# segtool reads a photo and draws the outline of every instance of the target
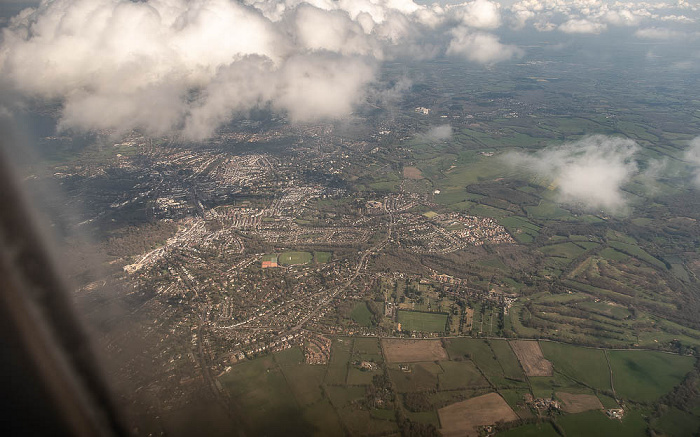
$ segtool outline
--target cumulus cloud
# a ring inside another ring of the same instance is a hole
[[[658,0],[653,2],[637,1],[580,0],[520,0],[511,5],[507,10],[507,20],[513,28],[518,29],[523,27],[530,23],[538,30],[543,31],[552,30],[553,26],[558,26],[561,31],[569,33],[601,33],[611,26],[626,27],[665,22],[686,23],[693,23],[697,21],[700,8],[683,0]]]
[[[541,21],[534,23],[534,25],[535,29],[541,32],[549,32],[554,30],[557,29],[557,25],[553,23],[546,21]]]
[[[633,158],[640,148],[633,140],[596,135],[571,143],[544,149],[533,154],[511,153],[505,156],[506,161],[512,165],[522,167],[526,170],[553,181],[558,190],[558,200],[563,203],[580,204],[589,209],[609,211],[613,213],[623,211],[627,205],[627,200],[622,190],[623,186],[638,174],[638,167]]]
[[[581,33],[598,34],[605,30],[607,26],[605,24],[592,21],[585,19],[571,19],[559,25],[558,29],[565,33]]]
[[[490,64],[507,60],[515,57],[519,57],[523,55],[522,49],[512,45],[502,44],[495,35],[479,31],[473,31],[464,27],[457,27],[451,31],[453,37],[450,42],[447,49],[446,54],[453,56],[462,57],[474,62],[485,64]]]
[[[357,106],[382,94],[377,88],[378,66],[384,61],[399,58],[422,60],[447,55],[486,65],[522,56],[524,52],[516,46],[502,43],[496,33],[505,21],[515,28],[531,25],[541,31],[559,30],[568,33],[600,33],[614,26],[641,26],[636,37],[657,39],[675,37],[666,21],[681,27],[697,20],[699,11],[693,2],[664,0],[652,2],[592,0],[523,0],[519,1],[473,0],[451,5],[406,0],[43,0],[37,8],[24,10],[4,28],[0,48],[0,86],[15,93],[34,98],[54,99],[62,104],[60,125],[66,129],[127,131],[136,128],[151,134],[185,133],[190,139],[201,139],[213,134],[219,126],[256,108],[265,107],[287,115],[292,122],[350,117]],[[695,35],[691,28],[681,35]]]
[[[643,14],[639,12],[632,11],[629,9],[622,8],[617,10],[606,10],[601,12],[602,17],[604,21],[610,24],[618,26],[635,26],[639,24],[643,18]]]
[[[398,104],[403,97],[410,89],[413,83],[407,76],[399,76],[395,81],[383,84],[385,86],[377,87],[371,87],[367,93],[367,100],[369,104],[378,107],[382,107],[387,109],[391,116],[395,116],[398,109]]]
[[[690,142],[686,151],[684,155],[684,159],[690,164],[694,177],[693,182],[699,189],[700,187],[700,135],[692,140]]]
[[[452,137],[453,131],[452,127],[448,124],[433,127],[423,134],[424,138],[429,141],[444,141],[448,140]]]
[[[374,54],[378,57],[382,57],[378,47],[373,47],[373,41],[367,36],[359,23],[352,21],[348,14],[343,11],[327,11],[307,5],[302,5],[296,9],[295,23],[297,39],[302,47],[312,50],[325,50],[345,54],[356,54],[363,55]]]
[[[686,24],[695,23],[696,19],[683,15],[667,15],[665,16],[655,16],[658,20],[668,22],[684,23]]]
[[[143,2],[100,0],[57,0],[44,3],[35,11],[15,18],[11,26],[4,30],[0,59],[1,73],[10,85],[32,96],[63,99],[64,104],[61,125],[67,128],[92,129],[121,129],[142,128],[151,133],[166,133],[181,127],[189,116],[190,106],[202,104],[196,99],[191,101],[193,93],[220,77],[224,68],[239,63],[246,64],[249,56],[269,60],[256,66],[268,74],[284,69],[290,55],[290,45],[281,32],[262,16],[239,4],[222,0],[208,0],[190,3],[182,0]],[[254,78],[249,78],[250,93],[265,94],[267,88]],[[259,100],[246,101],[246,109],[251,109]]]
[[[501,23],[500,5],[488,0],[476,0],[472,2],[451,6],[456,18],[461,21],[463,25],[480,29],[494,29],[499,27]]]
[[[371,87],[375,86],[379,62],[397,55],[421,60],[447,52],[486,65],[522,54],[518,47],[501,44],[496,36],[478,29],[494,29],[500,26],[500,5],[487,0],[474,0],[455,7],[420,5],[411,0],[150,0],[45,0],[36,9],[27,9],[13,19],[3,32],[0,48],[0,85],[31,97],[57,99],[63,106],[59,125],[65,129],[126,131],[137,128],[151,134],[183,133],[190,139],[203,139],[213,134],[219,126],[260,106],[286,114],[293,121],[342,118],[351,115],[357,105],[362,104],[370,88],[376,96],[382,93]]]
[[[679,38],[684,34],[681,32],[663,28],[649,27],[651,28],[647,28],[639,29],[635,32],[635,36],[642,39],[657,40],[667,40]]]
[[[333,118],[339,118],[351,112],[353,106],[361,101],[364,87],[375,75],[374,68],[363,61],[350,58],[329,58],[325,56],[298,56],[292,58],[286,63],[281,75],[281,85],[278,98],[274,102],[289,112],[292,121],[308,121],[326,116]]]
[[[278,69],[271,69],[267,60],[249,58],[219,70],[217,74],[203,90],[199,99],[191,105],[185,123],[184,132],[188,138],[206,138],[212,135],[217,127],[236,115],[244,113],[255,106],[261,106],[268,102],[274,109],[286,112],[293,122],[304,122],[327,118],[341,118],[351,113],[354,105],[363,100],[365,85],[375,77],[375,67],[362,59],[320,54],[308,54],[291,57]]]

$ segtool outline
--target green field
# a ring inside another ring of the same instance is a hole
[[[654,257],[644,250],[637,245],[618,241],[609,241],[609,245],[613,248],[628,255],[633,256],[654,266],[661,269],[665,269],[665,264],[661,261]]]
[[[373,418],[384,420],[394,421],[397,414],[393,411],[395,410],[383,409],[373,409],[370,413]]]
[[[372,324],[372,314],[368,308],[366,303],[364,301],[356,304],[352,311],[350,315],[353,320],[360,325],[366,327],[370,327]]]
[[[451,359],[454,360],[464,358],[469,358],[476,361],[480,368],[482,363],[481,359],[487,356],[489,360],[487,366],[491,368],[491,363],[496,362],[492,352],[486,340],[467,338],[452,338],[445,341],[447,351]]]
[[[332,252],[314,251],[313,254],[314,261],[317,263],[326,263],[330,261],[332,256]]]
[[[588,386],[600,390],[610,390],[610,373],[604,351],[597,349],[584,348],[560,343],[540,341],[540,345],[545,357],[552,362],[555,370],[583,383]]]
[[[559,437],[559,435],[548,421],[540,424],[531,424],[522,426],[496,434],[497,437]]]
[[[398,427],[395,421],[380,419],[375,419],[369,411],[359,410],[354,407],[349,407],[338,410],[338,414],[346,428],[346,433],[353,435],[396,435],[398,432]]]
[[[271,356],[266,358],[245,362],[237,365],[235,370],[224,375],[219,380],[223,387],[239,400],[239,404],[246,424],[256,434],[280,435],[290,426],[299,431],[299,435],[313,431],[313,425],[305,421],[300,413],[301,409],[282,372],[275,364]],[[271,413],[279,420],[269,421]]]
[[[613,372],[615,390],[618,396],[628,399],[643,402],[650,402],[669,392],[674,386],[680,383],[685,376],[694,366],[695,358],[653,351],[610,351],[608,354]]]
[[[517,357],[510,346],[507,341],[501,340],[490,340],[490,346],[503,371],[503,373],[506,378],[517,379],[524,379],[524,374]]]
[[[499,356],[503,356],[504,364],[500,363],[487,340],[466,338],[454,338],[447,341],[447,350],[449,355],[452,360],[456,360],[470,358],[481,371],[488,378],[490,382],[498,387],[517,385],[517,382],[506,379],[506,375],[503,368],[507,369],[508,377],[514,377],[518,378],[522,375],[517,359],[511,351],[512,356],[508,354],[503,345],[510,347],[505,341],[496,341],[499,343],[503,343],[496,346]]]
[[[613,261],[624,261],[629,259],[629,255],[626,255],[618,250],[608,247],[600,251],[600,256],[608,260]]]
[[[361,387],[328,386],[325,391],[334,407],[339,408],[343,408],[360,399],[364,396],[365,389]]]
[[[521,388],[519,389],[499,389],[498,392],[511,407],[515,410],[521,408],[527,408],[524,399],[527,394],[531,394],[530,388]]]
[[[351,357],[352,344],[352,340],[348,338],[335,338],[332,343],[330,358],[324,382],[327,384],[343,384],[345,383],[348,371],[348,363]]]
[[[367,371],[359,369],[355,367],[350,367],[348,371],[346,382],[348,386],[361,385],[370,385],[372,382],[374,376],[379,373],[376,371]]]
[[[577,303],[577,307],[585,309],[591,310],[605,314],[609,316],[620,320],[630,316],[630,312],[628,308],[620,305],[615,305],[608,302],[602,301],[597,302],[593,301],[587,301],[583,302]]]
[[[582,385],[575,380],[561,373],[555,371],[553,376],[539,377],[528,377],[532,393],[537,398],[548,398],[554,395],[555,392],[560,391],[577,394],[594,394],[594,391]]]
[[[399,369],[398,365],[390,366],[388,372],[389,375],[396,388],[397,392],[401,393],[416,392],[420,392],[436,390],[438,386],[438,375],[433,367],[434,363],[416,363],[410,365],[410,372],[405,372]]]
[[[558,220],[571,219],[571,213],[567,210],[561,208],[550,202],[544,200],[537,206],[530,206],[525,208],[529,217],[536,219],[547,220],[545,219]]]
[[[342,425],[336,412],[328,400],[323,400],[312,405],[306,408],[303,413],[303,419],[307,422],[313,424],[314,428],[312,434],[313,436],[341,435],[343,431]]]
[[[447,314],[410,311],[400,310],[398,313],[398,322],[401,323],[401,331],[442,332],[446,330]]]
[[[403,411],[411,421],[439,425],[436,411],[443,406],[492,391],[496,389],[522,419],[533,418],[532,413],[524,404],[524,396],[530,392],[536,397],[549,397],[558,392],[597,394],[606,408],[617,407],[615,400],[604,394],[610,392],[608,364],[603,350],[545,341],[540,342],[543,353],[554,365],[554,376],[524,378],[519,364],[507,341],[493,339],[451,338],[443,340],[451,360],[410,363],[405,370],[397,364],[384,365],[379,339],[372,337],[334,337],[332,341],[330,362],[325,365],[306,365],[301,347],[294,347],[237,364],[219,378],[223,388],[238,400],[237,406],[251,435],[334,435],[345,432],[364,435],[369,432],[396,433],[398,429],[395,412],[386,406],[365,406],[366,395],[385,374],[389,377],[393,396],[423,396],[426,409],[419,412]],[[656,416],[651,416],[652,409],[629,401],[648,403],[669,392],[693,367],[695,358],[653,351],[631,350],[608,350],[617,395],[628,402],[624,421],[612,420],[599,411],[558,415],[552,417],[568,436],[609,435],[631,436],[644,435],[648,426],[669,436],[689,435],[700,426],[700,417],[673,407],[663,407]],[[553,436],[554,427],[546,422],[520,426],[497,435],[503,436]],[[552,301],[577,302],[579,295],[553,296]],[[378,367],[374,371],[361,370],[360,361],[374,361]],[[286,429],[290,425],[295,427],[293,431]]]
[[[666,435],[674,437],[697,435],[697,433],[700,429],[700,417],[680,410],[676,408],[669,408],[662,417],[655,421],[654,428],[659,430]]]
[[[293,347],[279,352],[275,352],[273,355],[275,359],[279,366],[283,367],[287,366],[298,365],[304,363],[304,354],[299,347]]]
[[[302,364],[302,365],[282,367],[282,371],[288,384],[292,391],[298,404],[302,406],[307,406],[315,404],[323,399],[323,392],[321,387],[324,377],[326,369],[322,366],[312,366]]]
[[[282,265],[297,265],[310,263],[314,256],[308,252],[303,252],[289,251],[281,253],[278,257],[278,263]]]
[[[597,436],[636,437],[646,435],[647,424],[642,415],[638,410],[628,410],[625,415],[622,421],[611,419],[606,416],[603,412],[594,410],[577,414],[566,415],[561,418],[557,419],[557,423],[564,429],[567,437],[584,437]]]
[[[353,356],[357,356],[361,359],[365,360],[369,360],[382,361],[382,354],[378,338],[354,338]]]
[[[532,223],[524,217],[516,216],[508,216],[510,217],[501,218],[498,222],[502,225],[521,243],[530,243],[539,235],[540,227]]]
[[[563,243],[546,246],[542,247],[540,250],[547,255],[572,259],[578,256],[585,251],[584,249],[573,243],[569,242],[567,243]]]
[[[440,390],[451,390],[467,388],[482,387],[487,388],[488,384],[474,364],[470,361],[452,362],[454,361],[445,361],[440,364],[444,372],[438,375],[439,385]]]
[[[436,411],[421,412],[413,412],[407,411],[406,416],[412,421],[422,423],[428,423],[433,424],[438,429],[440,424],[439,420],[438,415]]]

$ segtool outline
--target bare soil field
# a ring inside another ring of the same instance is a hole
[[[519,418],[502,397],[496,393],[490,393],[485,395],[480,396],[452,404],[438,410],[441,427],[440,431],[444,437],[471,436],[478,436],[478,426],[492,425],[499,421],[507,422],[516,420]]]
[[[603,409],[603,406],[599,399],[594,395],[586,394],[574,394],[563,392],[557,392],[555,396],[562,400],[562,409],[568,413],[578,413],[591,410]]]
[[[449,360],[449,357],[440,340],[414,340],[392,339],[383,339],[382,345],[387,362],[394,363],[422,362],[440,360]]]
[[[517,340],[509,342],[527,376],[552,376],[553,372],[553,367],[551,362],[545,359],[542,352],[539,343],[536,341]]]
[[[419,168],[413,167],[408,166],[403,168],[403,177],[407,179],[409,179],[418,180],[423,179],[422,173]]]

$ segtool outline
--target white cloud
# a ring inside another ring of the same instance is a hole
[[[647,28],[639,29],[635,32],[635,36],[642,39],[657,40],[667,40],[679,38],[683,36],[684,33],[664,28],[649,27],[651,28]]]
[[[641,22],[642,18],[639,14],[632,11],[628,9],[620,9],[618,10],[608,10],[602,13],[602,17],[604,21],[610,24],[618,26],[636,26]]]
[[[223,0],[210,0],[194,3],[179,0],[144,3],[104,0],[57,0],[42,4],[34,14],[16,18],[12,26],[4,30],[0,58],[0,70],[4,79],[11,86],[31,96],[62,99],[64,104],[61,125],[65,128],[126,130],[140,127],[151,133],[163,134],[178,129],[188,116],[190,94],[216,79],[221,69],[240,62],[250,56],[262,57],[268,60],[264,65],[268,72],[279,71],[290,55],[292,46],[282,33],[265,18],[241,5]],[[249,108],[258,102],[250,101]]]
[[[205,138],[230,119],[260,106],[285,113],[294,121],[347,117],[361,103],[377,77],[377,62],[397,56],[425,59],[447,52],[485,65],[520,55],[521,49],[500,43],[495,35],[466,29],[465,23],[474,28],[493,29],[500,25],[500,7],[494,1],[474,0],[457,8],[418,4],[411,0],[142,0],[56,0],[43,2],[38,8],[22,12],[3,31],[0,53],[0,85],[33,98],[58,99],[63,105],[60,124],[65,129],[126,131],[137,128],[151,134],[185,133],[189,138]]]
[[[557,29],[569,33],[601,33],[612,26],[641,26],[636,37],[656,39],[695,35],[687,25],[698,20],[698,9],[693,3],[664,0],[650,2],[591,0],[523,0],[516,3],[491,0],[471,0],[455,5],[397,0],[55,0],[42,2],[38,8],[23,11],[4,28],[0,48],[0,85],[29,97],[56,99],[64,105],[60,123],[64,128],[126,130],[138,128],[154,135],[182,131],[194,138],[204,138],[233,117],[262,106],[287,114],[292,121],[348,117],[364,100],[369,88],[376,96],[377,63],[394,58],[427,59],[445,54],[487,65],[524,55],[517,46],[502,43],[494,32],[505,21],[515,28],[530,25],[541,31]]]
[[[639,1],[585,0],[520,0],[505,9],[508,20],[513,28],[520,29],[531,21],[537,30],[551,30],[547,23],[554,23],[562,26],[562,31],[573,33],[600,33],[607,29],[606,25],[617,26],[638,26],[671,21],[680,24],[695,23],[698,19],[698,6],[682,0],[662,0],[651,2]]]
[[[627,200],[622,190],[623,186],[639,172],[633,157],[640,148],[633,140],[597,135],[556,147],[547,148],[533,154],[511,153],[504,158],[513,166],[519,166],[542,177],[548,178],[553,181],[557,188],[559,202],[580,204],[589,209],[598,210],[602,209],[613,213],[623,211],[627,205]]]
[[[656,17],[661,21],[668,22],[674,22],[687,24],[696,22],[696,20],[692,18],[688,17],[684,15],[669,15],[665,16],[660,16]]]
[[[184,132],[186,137],[194,139],[209,137],[214,133],[214,129],[235,115],[243,114],[257,106],[270,102],[274,109],[286,112],[293,122],[304,122],[328,118],[335,119],[349,116],[354,108],[364,97],[365,86],[375,77],[374,65],[361,58],[352,58],[322,54],[308,54],[291,57],[278,69],[270,69],[269,61],[259,58],[251,58],[222,69],[203,91],[200,97],[191,108],[190,113],[186,119]]]
[[[343,11],[327,11],[306,5],[302,5],[296,9],[295,23],[297,40],[302,47],[313,50],[325,50],[345,54],[355,54],[364,55],[373,54],[378,57],[382,57],[377,46],[373,47],[373,41],[365,34],[361,25],[351,20],[347,13]]]
[[[554,30],[557,29],[557,25],[553,23],[546,21],[539,21],[535,23],[534,24],[535,29],[541,32],[549,32]]]
[[[464,27],[457,27],[451,31],[453,37],[449,44],[446,52],[448,55],[466,58],[471,61],[483,64],[491,64],[522,56],[524,52],[516,46],[503,44],[499,40],[495,35],[478,31],[476,32]]]
[[[363,98],[364,86],[374,79],[375,73],[374,68],[361,59],[297,56],[289,60],[282,70],[282,78],[279,90],[279,98],[272,100],[283,109],[289,112],[292,121],[308,121],[325,117],[334,118],[340,118],[350,114],[354,105],[360,102]]]
[[[368,93],[367,100],[376,107],[377,106],[385,108],[393,115],[398,108],[397,105],[402,98],[411,87],[413,82],[406,76],[399,76],[393,83],[387,84],[381,88],[369,88]]]
[[[693,181],[696,186],[700,189],[700,135],[692,140],[690,142],[686,151],[684,155],[684,159],[690,164],[694,177]]]
[[[423,134],[424,138],[429,141],[443,141],[448,140],[452,137],[453,133],[453,128],[448,124],[433,127]]]
[[[565,33],[581,33],[598,34],[605,30],[607,27],[605,24],[592,21],[585,19],[571,19],[561,24],[558,28],[559,30]]]
[[[501,15],[499,10],[500,5],[494,2],[487,0],[473,0],[475,1],[452,6],[451,8],[456,18],[460,20],[463,25],[480,29],[493,29],[498,28],[501,24]]]

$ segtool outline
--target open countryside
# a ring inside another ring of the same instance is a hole
[[[575,429],[581,421],[592,420],[604,430],[614,430],[622,435],[636,435],[643,423],[639,418],[652,414],[656,405],[694,371],[695,358],[652,351],[634,350],[608,350],[533,340],[515,342],[496,339],[473,339],[455,338],[415,340],[365,337],[340,337],[332,339],[327,363],[308,364],[303,351],[309,345],[301,345],[235,365],[218,378],[224,388],[239,400],[242,411],[256,433],[276,433],[275,423],[262,420],[261,414],[285,414],[295,425],[290,435],[332,435],[342,429],[343,433],[377,435],[399,432],[408,419],[417,429],[436,430],[447,436],[492,434],[508,436],[526,436],[537,430],[546,434],[556,429],[582,436]],[[528,376],[525,367],[541,368],[543,360],[549,363],[550,377]],[[650,379],[656,388],[652,391],[646,389]],[[610,365],[604,358],[610,354]]]

